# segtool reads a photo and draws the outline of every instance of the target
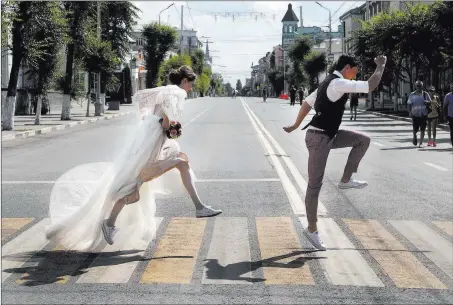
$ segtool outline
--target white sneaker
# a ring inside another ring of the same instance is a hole
[[[338,186],[339,186],[340,189],[360,188],[363,188],[367,186],[369,184],[365,181],[360,181],[352,178],[346,183],[340,182]]]
[[[214,209],[210,206],[205,206],[200,210],[196,210],[196,216],[197,218],[206,217],[212,217],[220,214],[223,211]]]
[[[114,243],[113,239],[118,230],[116,227],[111,227],[107,225],[107,220],[104,220],[102,224],[102,230],[104,237],[108,244],[112,245]]]
[[[321,239],[318,231],[313,232],[309,232],[308,229],[309,228],[304,228],[303,231],[304,234],[315,248],[319,250],[325,251],[327,248],[326,246]]]

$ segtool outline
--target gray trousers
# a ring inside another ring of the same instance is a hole
[[[359,164],[366,152],[370,144],[370,138],[363,134],[357,132],[346,130],[339,130],[336,136],[331,139],[322,131],[312,130],[308,129],[306,133],[305,141],[309,153],[308,166],[308,180],[305,203],[308,222],[317,222],[318,197],[321,189],[327,161],[331,149],[352,147],[345,167],[344,174],[346,178],[350,179],[353,173],[357,172]]]

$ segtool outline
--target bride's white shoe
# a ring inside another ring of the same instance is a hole
[[[222,210],[218,210],[214,209],[210,206],[206,206],[199,210],[196,210],[196,216],[197,218],[206,217],[212,217],[218,215],[222,213]]]
[[[115,227],[111,227],[107,225],[107,220],[104,220],[102,224],[102,230],[104,237],[104,238],[111,246],[114,242],[113,238],[118,231],[119,230]]]

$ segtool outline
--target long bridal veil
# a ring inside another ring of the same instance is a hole
[[[101,228],[101,224],[104,219],[108,218],[115,202],[131,192],[135,185],[137,176],[147,161],[156,159],[162,152],[162,147],[171,140],[166,139],[159,121],[160,116],[163,112],[172,120],[178,120],[181,116],[186,92],[176,86],[168,86],[142,90],[136,93],[133,98],[135,106],[134,113],[130,118],[130,123],[117,143],[118,151],[111,162],[98,162],[83,164],[71,169],[58,178],[53,187],[50,198],[49,212],[51,223],[46,230],[46,237],[68,250],[87,251],[98,251],[100,246],[105,245]],[[140,200],[125,207],[117,218],[116,225],[120,230],[115,237],[115,242],[113,246],[117,249],[145,249],[155,236],[156,230],[156,205],[155,200],[157,196],[164,197],[170,194],[180,193],[184,190],[178,171],[173,169],[164,175],[143,185],[140,190]],[[173,141],[169,148],[175,147],[175,154],[179,145]]]

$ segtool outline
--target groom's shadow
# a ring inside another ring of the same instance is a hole
[[[26,286],[36,286],[68,281],[70,277],[78,276],[88,272],[90,268],[104,266],[110,266],[124,264],[129,262],[148,261],[153,258],[144,258],[142,254],[133,255],[144,250],[135,250],[104,252],[97,252],[57,251],[43,251],[36,252],[26,252],[3,256],[1,260],[25,262],[33,264],[35,266],[12,268],[3,270],[3,272],[17,274],[22,274],[19,280],[19,284]]]
[[[207,259],[205,265],[207,269],[206,274],[207,279],[223,280],[242,281],[252,282],[252,283],[265,281],[266,279],[248,277],[244,277],[244,275],[263,267],[292,268],[302,268],[307,261],[317,259],[322,259],[326,257],[302,256],[298,257],[287,263],[276,262],[279,260],[304,254],[309,254],[318,251],[316,250],[312,250],[310,251],[294,251],[290,253],[257,261],[246,261],[229,264],[225,266],[220,265],[217,259]]]

